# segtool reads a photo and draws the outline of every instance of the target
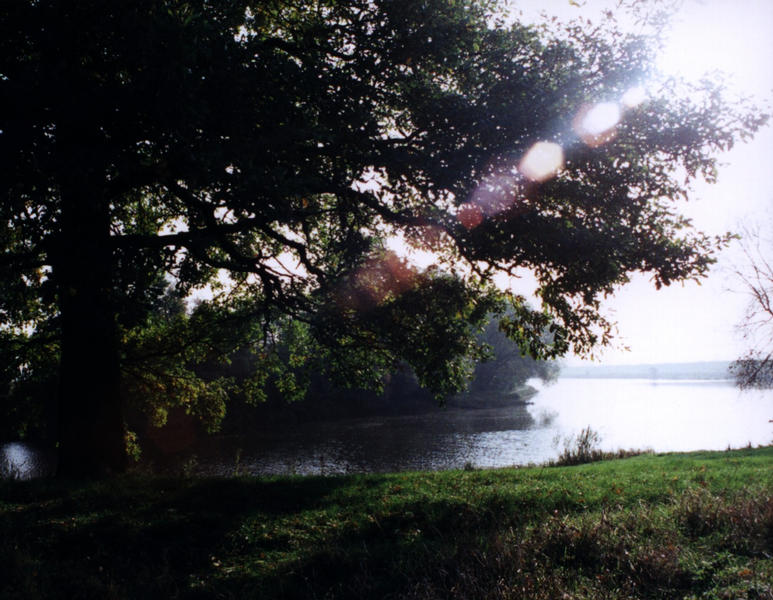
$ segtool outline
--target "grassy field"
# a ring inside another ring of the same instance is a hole
[[[198,480],[128,477],[97,483],[77,484],[52,481],[0,482],[0,598],[514,598],[718,598],[773,599],[773,447],[732,451],[640,456],[579,466],[333,477],[242,478]]]

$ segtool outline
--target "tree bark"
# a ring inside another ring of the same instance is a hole
[[[108,202],[100,197],[94,186],[87,185],[87,177],[78,181],[70,181],[62,186],[61,236],[53,274],[58,283],[61,321],[61,354],[59,396],[59,452],[58,475],[64,477],[103,477],[123,471],[126,467],[125,434],[120,391],[120,358],[117,328],[113,297],[113,256],[110,243],[110,218]]]
[[[101,120],[110,106],[100,77],[91,70],[100,47],[85,46],[78,11],[69,2],[50,4],[50,31],[45,48],[49,63],[57,66],[50,75],[57,80],[51,89],[59,90],[52,111],[55,138],[54,161],[59,194],[58,235],[50,261],[53,281],[57,286],[60,315],[61,347],[58,399],[58,475],[65,477],[101,477],[125,470],[127,463],[120,386],[120,357],[114,284],[115,259],[111,242],[111,205],[105,189],[111,157],[110,139]]]

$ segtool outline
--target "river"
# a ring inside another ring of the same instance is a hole
[[[423,415],[360,418],[313,423],[263,433],[251,439],[214,437],[205,440],[185,460],[185,472],[202,475],[259,474],[327,474],[449,469],[466,467],[487,468],[543,463],[557,457],[564,441],[588,425],[600,434],[602,450],[651,449],[657,452],[714,449],[773,443],[773,390],[738,391],[730,381],[703,381],[619,379],[562,379],[551,385],[534,384],[540,391],[527,406],[473,410],[447,409]],[[0,464],[11,465],[16,475],[27,477],[50,469],[31,448],[16,442],[0,447]]]

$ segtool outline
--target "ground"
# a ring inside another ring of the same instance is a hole
[[[572,467],[545,467],[330,477],[160,479],[137,474],[95,483],[67,483],[58,481],[0,482],[0,596],[4,598],[201,598],[773,598],[773,447],[730,451],[639,456]]]

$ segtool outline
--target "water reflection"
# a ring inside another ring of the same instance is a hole
[[[329,474],[463,468],[467,465],[484,468],[540,463],[556,458],[561,449],[554,440],[569,437],[589,425],[602,436],[601,449],[650,448],[658,452],[715,449],[773,443],[773,390],[738,391],[730,382],[700,381],[561,379],[557,384],[541,389],[529,406],[471,410],[449,409],[422,415],[362,418],[303,424],[245,437],[214,437],[203,440],[191,455],[178,457],[172,471],[179,474],[184,464],[187,472],[203,475],[262,474]],[[21,443],[0,445],[0,475],[26,478],[53,473],[53,456]]]
[[[200,450],[199,472],[208,474],[263,473],[332,474],[336,473],[452,469],[468,465],[484,468],[540,463],[556,458],[562,448],[555,442],[574,435],[588,425],[601,434],[601,447],[607,451],[622,448],[652,449],[659,452],[711,449],[767,444],[773,442],[773,427],[768,421],[773,415],[773,391],[740,392],[728,381],[602,380],[564,379],[552,386],[542,388],[530,406],[476,410],[450,410],[418,416],[356,419],[306,425],[253,440],[210,440]]]
[[[54,475],[55,468],[55,458],[52,452],[23,442],[12,442],[10,443],[0,444],[0,478],[25,479],[30,479]]]
[[[527,446],[528,442],[514,439],[529,431],[535,422],[526,407],[516,406],[510,408],[471,410],[441,410],[430,414],[393,417],[362,418],[301,425],[248,440],[239,438],[206,440],[199,448],[199,456],[209,457],[200,461],[196,471],[207,474],[217,474],[237,471],[252,474],[266,473],[331,474],[354,472],[385,472],[407,470],[433,470],[447,468],[463,468],[467,463],[478,464],[486,456],[495,461],[509,460],[509,465],[518,462],[516,448]]]
[[[536,398],[534,408],[553,412],[557,415],[553,425],[558,434],[575,433],[588,424],[602,435],[602,449],[609,450],[624,448],[651,448],[658,452],[724,449],[728,447],[768,444],[773,440],[773,426],[768,422],[773,416],[773,390],[750,390],[741,392],[729,381],[688,380],[592,379],[564,379],[553,388],[544,389]]]

